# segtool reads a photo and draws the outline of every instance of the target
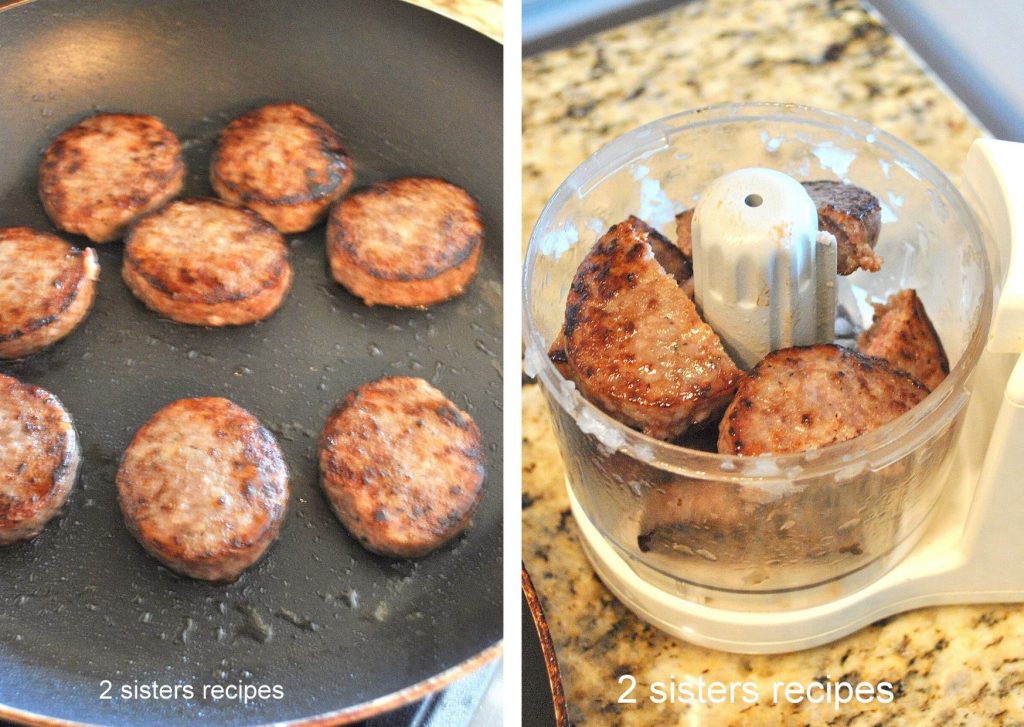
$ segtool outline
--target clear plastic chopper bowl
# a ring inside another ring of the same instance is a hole
[[[900,559],[921,532],[944,489],[968,398],[971,375],[980,355],[991,318],[992,286],[982,233],[967,203],[944,175],[910,146],[862,121],[796,105],[740,104],[705,108],[668,117],[620,136],[580,165],[557,190],[534,227],[524,264],[526,369],[542,383],[566,467],[568,485],[584,515],[641,577],[671,592],[705,604],[753,610],[796,604],[803,606],[836,598],[880,575]],[[743,167],[769,167],[803,180],[838,179],[870,189],[882,202],[882,230],[876,250],[885,260],[879,273],[858,272],[838,279],[838,299],[856,326],[870,325],[872,304],[903,288],[916,288],[940,336],[952,365],[949,377],[918,406],[889,424],[850,441],[795,455],[746,457],[708,453],[654,440],[614,420],[582,398],[545,355],[562,323],[567,293],[577,266],[608,227],[634,213],[674,241],[676,213],[693,206],[712,179]]]

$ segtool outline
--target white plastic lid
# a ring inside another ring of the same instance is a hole
[[[792,177],[768,168],[743,168],[718,177],[706,189],[695,210],[692,227],[695,300],[705,321],[716,331],[740,368],[750,369],[771,351],[787,347],[832,341],[835,312],[836,240],[830,235],[819,236],[816,206],[803,186]]]

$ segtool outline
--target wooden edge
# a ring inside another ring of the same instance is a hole
[[[548,624],[538,594],[526,569],[525,564],[522,565],[522,586],[536,629],[541,645],[555,710],[556,723],[558,727],[568,727],[569,723],[561,675]]]
[[[447,686],[499,657],[503,650],[503,642],[498,642],[452,668],[409,687],[371,701],[313,717],[283,722],[273,723],[282,727],[323,727],[348,724],[368,719],[413,703]],[[69,721],[37,714],[0,704],[0,719],[20,724],[48,727],[94,727],[91,723]]]

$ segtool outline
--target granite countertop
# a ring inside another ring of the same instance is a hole
[[[1024,610],[1019,605],[927,608],[887,619],[827,646],[787,655],[739,656],[695,647],[651,628],[622,606],[597,579],[580,546],[563,484],[563,468],[540,389],[530,383],[523,388],[523,556],[545,608],[562,669],[571,718],[579,725],[771,725],[1024,724]],[[574,46],[525,60],[523,75],[524,111],[524,237],[530,231],[546,200],[576,165],[609,140],[635,126],[678,111],[712,103],[746,100],[801,102],[863,118],[910,142],[956,180],[971,140],[983,134],[969,115],[875,18],[854,0],[695,0],[672,11],[596,35]],[[843,709],[808,704],[776,706],[764,698],[754,705],[617,704],[622,673],[636,675],[639,695],[652,681],[703,677],[708,681],[754,681],[766,695],[775,681],[890,681],[894,686],[894,702],[846,705]]]
[[[470,27],[484,34],[497,41],[502,43],[504,26],[503,15],[503,0],[405,0],[415,5],[431,10]]]

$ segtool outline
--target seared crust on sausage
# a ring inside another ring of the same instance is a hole
[[[566,343],[564,328],[559,331],[548,351],[548,357],[562,377],[568,380],[574,380],[572,368],[569,363],[567,354],[565,349]]]
[[[210,176],[211,184],[217,195],[224,200],[253,209],[284,233],[302,232],[315,225],[324,215],[332,203],[348,191],[354,176],[352,162],[337,132],[322,118],[307,108],[294,103],[278,103],[260,107],[230,122],[221,132],[212,159]]]
[[[57,514],[67,499],[76,480],[80,462],[80,450],[77,435],[71,417],[57,398],[45,390],[0,374],[0,546],[32,538]]]
[[[872,326],[860,336],[857,343],[858,349],[866,355],[885,359],[898,369],[907,372],[933,390],[941,383],[949,372],[949,362],[937,333],[925,310],[922,302],[913,289],[907,289],[890,296],[886,304],[875,304]]]
[[[727,405],[742,374],[725,352],[717,335],[701,319],[688,295],[657,261],[650,241],[659,239],[655,230],[633,216],[604,235],[579,266],[568,295],[565,322],[566,354],[581,394],[616,419],[659,439],[674,440],[691,426],[710,419]]]
[[[277,442],[252,414],[224,398],[195,398],[175,401],[159,411],[139,429],[123,456],[117,475],[119,501],[128,529],[154,558],[173,570],[197,579],[230,582],[258,560],[278,535],[289,500],[289,473]]]
[[[0,229],[0,358],[19,358],[36,352],[67,336],[85,318],[94,300],[99,268],[95,250],[75,248],[55,235],[22,227]]]
[[[369,305],[380,304],[402,307],[427,306],[460,295],[475,274],[482,249],[483,225],[477,204],[466,191],[441,179],[431,178],[402,178],[377,183],[349,195],[332,210],[327,227],[327,254],[334,279]]]
[[[885,360],[866,356],[839,346],[825,344],[783,349],[769,354],[742,381],[720,425],[719,453],[748,455],[796,453],[815,449],[854,438],[879,427],[907,412],[927,396],[929,389],[907,373],[898,370]]]
[[[826,180],[801,182],[816,205],[820,230],[831,233],[837,239],[837,272],[841,275],[848,275],[859,269],[875,272],[880,269],[883,260],[873,252],[881,229],[881,208],[879,200],[870,192],[854,185]]]
[[[395,558],[417,558],[428,554],[468,529],[481,496],[485,473],[480,434],[473,420],[430,384],[419,378],[389,377],[358,387],[339,403],[326,422],[320,442],[321,485],[335,513],[348,530],[368,551]]]
[[[145,218],[135,225],[126,240],[122,276],[129,288],[148,307],[164,316],[181,323],[210,326],[243,325],[267,318],[280,307],[291,286],[292,272],[284,239],[275,228],[254,212],[211,199],[187,199],[174,202],[164,209]]]
[[[45,211],[59,229],[85,236],[94,242],[103,243],[119,239],[129,224],[141,216],[162,206],[181,191],[186,176],[179,139],[154,116],[130,114],[98,114],[85,119],[61,133],[44,153],[40,169],[39,192]]]
[[[693,299],[694,291],[692,273],[692,261],[675,245],[652,229],[648,239],[655,258],[664,270],[675,278],[677,283],[687,296]],[[565,332],[562,328],[549,348],[548,354],[549,358],[563,377],[570,380],[574,379],[565,349]]]

